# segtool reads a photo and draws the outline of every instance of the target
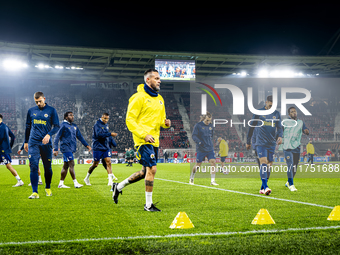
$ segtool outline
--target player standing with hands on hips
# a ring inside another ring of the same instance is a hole
[[[137,93],[136,93],[130,97],[126,118],[126,122],[128,129],[132,132],[135,146],[138,149],[136,155],[142,165],[142,169],[120,183],[113,183],[113,199],[116,204],[118,203],[118,196],[122,193],[122,189],[127,185],[134,183],[142,179],[145,179],[145,189],[146,203],[144,206],[144,211],[161,211],[153,205],[152,196],[154,179],[157,169],[157,162],[159,142],[160,128],[168,128],[171,126],[171,122],[166,116],[163,97],[159,93],[161,80],[158,71],[154,69],[150,69],[144,72],[144,78],[145,84],[140,84],[137,89]]]

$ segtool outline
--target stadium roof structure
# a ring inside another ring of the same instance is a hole
[[[220,78],[243,72],[253,76],[260,68],[287,68],[292,69],[296,72],[301,72],[305,74],[332,77],[340,77],[340,56],[291,56],[224,54],[185,52],[172,52],[141,50],[98,48],[43,45],[9,42],[0,41],[0,65],[3,59],[9,58],[18,59],[27,63],[28,65],[25,69],[20,72],[9,72],[0,67],[0,77],[7,76],[13,76],[26,79],[34,79],[94,81],[139,81],[143,75],[144,71],[149,68],[153,68],[155,59],[192,60],[196,60],[196,77],[201,79],[204,78]]]

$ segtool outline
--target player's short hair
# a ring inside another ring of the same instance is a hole
[[[201,121],[202,121],[207,117],[212,118],[212,114],[211,113],[207,111],[205,115],[201,115],[200,120]]]
[[[106,113],[106,112],[101,115],[105,116],[109,116],[109,113]]]
[[[297,109],[293,106],[288,109],[288,114],[290,114],[290,110],[293,109]]]
[[[70,113],[74,113],[71,111],[69,111],[65,113],[64,116],[64,120],[67,118]]]
[[[272,95],[268,95],[270,96],[267,96],[267,101],[272,102],[273,102]]]
[[[34,93],[34,98],[37,99],[41,97],[45,97],[43,93],[44,92],[39,91]]]
[[[3,117],[1,113],[0,115],[0,119],[3,119]]]
[[[158,70],[154,69],[151,68],[151,69],[146,70],[144,73],[144,80],[146,83],[146,79],[151,73],[156,72],[158,73]]]

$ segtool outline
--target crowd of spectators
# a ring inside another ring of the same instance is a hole
[[[124,152],[126,148],[133,147],[134,144],[131,132],[127,128],[125,121],[128,102],[130,95],[124,90],[89,88],[72,88],[68,87],[56,88],[44,88],[44,92],[46,99],[46,103],[56,108],[60,122],[63,121],[64,112],[73,111],[75,118],[74,122],[79,128],[86,141],[90,144],[92,143],[92,137],[93,127],[96,122],[102,115],[105,112],[109,113],[110,119],[108,123],[109,129],[119,134],[115,139],[117,143],[117,147],[112,149],[120,152]],[[160,145],[164,148],[187,148],[189,145],[187,135],[183,128],[182,118],[178,110],[177,103],[172,93],[162,93],[165,102],[167,118],[172,121],[172,125],[171,129],[162,129],[160,136]],[[25,125],[27,110],[35,105],[34,100],[30,97],[26,96],[18,97],[19,103],[19,107],[15,107],[15,96],[5,96],[0,98],[0,104],[6,123],[15,133],[18,143],[24,140]],[[33,95],[33,89],[32,88],[21,94]],[[86,151],[86,150],[79,141],[77,145],[81,150]],[[17,117],[21,119],[21,125],[17,128]],[[170,143],[166,143],[166,138],[172,139]]]
[[[85,139],[90,143],[92,142],[92,130],[95,123],[105,111],[110,114],[109,129],[119,134],[115,139],[118,145],[115,150],[122,152],[127,148],[133,146],[132,135],[127,128],[125,122],[127,108],[130,95],[123,89],[103,89],[84,87],[72,87],[67,85],[63,87],[45,87],[41,89],[45,94],[47,103],[57,109],[59,120],[63,121],[63,116],[66,111],[72,111],[75,116],[75,122],[80,129]],[[307,144],[309,139],[316,141],[340,141],[340,133],[334,133],[335,117],[340,110],[339,101],[335,95],[325,99],[317,96],[304,106],[312,113],[312,116],[305,116],[298,109],[298,118],[302,119],[310,130],[310,136],[302,136],[302,143]],[[28,87],[16,95],[10,91],[0,94],[0,105],[1,113],[4,117],[4,122],[9,126],[16,136],[18,142],[23,142],[27,110],[35,105],[31,95],[38,89],[34,87]],[[230,122],[225,125],[216,125],[214,132],[214,141],[217,150],[218,147],[216,141],[219,136],[228,141],[230,151],[245,151],[245,145],[248,126],[238,125],[230,126],[232,103],[231,93],[219,93],[224,105],[218,108],[208,96],[208,109],[213,109],[213,119],[226,119]],[[160,148],[186,148],[190,146],[186,131],[183,126],[182,116],[179,112],[174,92],[161,92],[165,102],[167,116],[172,122],[172,127],[168,129],[161,129],[160,138]],[[200,93],[180,93],[181,104],[185,107],[190,118],[190,127],[192,132],[195,124],[200,120],[201,102]],[[251,120],[252,114],[245,106],[245,114],[241,119]],[[265,102],[260,102],[255,108],[263,106]],[[84,148],[79,142],[79,148]]]

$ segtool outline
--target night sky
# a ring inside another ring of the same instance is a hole
[[[109,1],[101,4],[82,2],[71,5],[66,2],[59,2],[51,1],[38,3],[27,1],[23,4],[0,3],[0,40],[3,41],[53,45],[146,50],[200,52],[239,54],[298,55],[318,55],[323,48],[339,30],[340,26],[338,10],[331,5],[323,6],[319,3],[314,6],[302,6],[286,5],[282,6],[281,2],[274,3],[264,6],[243,4],[238,6],[227,3],[206,6],[202,5],[198,10],[191,6],[185,7],[182,3],[168,2],[159,3],[145,2],[144,6],[133,10],[126,6],[110,6]],[[329,55],[340,54],[340,40]],[[129,1],[130,7],[134,5]]]

